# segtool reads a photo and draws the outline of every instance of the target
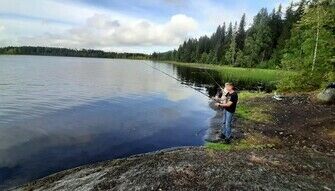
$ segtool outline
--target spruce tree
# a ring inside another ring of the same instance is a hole
[[[244,55],[246,58],[242,60],[248,61],[246,62],[241,64],[246,67],[256,67],[259,65],[269,57],[270,53],[269,49],[271,42],[271,31],[269,25],[269,17],[266,9],[264,8],[255,16],[253,24],[249,31],[247,38],[246,38]]]
[[[237,29],[236,40],[236,48],[239,50],[243,50],[246,36],[245,25],[246,25],[246,21],[245,19],[246,15],[244,13],[240,21],[238,31]]]
[[[232,31],[232,34],[229,47],[227,51],[226,50],[225,59],[227,64],[230,65],[235,65],[236,51],[237,47],[236,42],[237,24],[238,23],[235,23],[234,28]]]

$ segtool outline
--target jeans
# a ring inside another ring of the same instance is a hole
[[[223,133],[226,139],[230,139],[231,137],[231,133],[232,121],[234,113],[232,113],[226,110],[224,110],[224,120],[223,124],[224,128],[223,129]]]

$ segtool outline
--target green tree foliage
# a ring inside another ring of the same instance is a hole
[[[283,55],[287,40],[290,39],[291,35],[291,31],[294,24],[298,22],[301,18],[303,14],[304,10],[306,6],[306,2],[307,1],[303,0],[300,2],[295,4],[293,3],[290,4],[285,13],[285,17],[282,21],[282,27],[280,35],[278,39],[277,46],[276,46],[273,54],[272,55],[270,66],[278,68],[282,67],[281,66],[281,60]],[[277,9],[280,10],[280,9],[281,8]]]
[[[208,54],[205,52],[203,52],[201,56],[200,62],[203,63],[207,63],[208,58]]]
[[[212,49],[208,55],[206,64],[207,63],[208,64],[216,64],[217,63],[217,59],[215,55],[215,51],[213,50]]]
[[[272,35],[270,47],[270,51],[271,58],[267,64],[267,67],[273,68],[277,68],[281,66],[279,64],[281,59],[280,54],[279,41],[280,37],[283,32],[283,26],[282,13],[282,9],[281,4],[278,8],[278,10],[273,9],[272,13],[270,15],[269,25],[271,32]]]
[[[297,71],[294,75],[286,77],[281,83],[280,88],[284,90],[313,90],[321,87],[323,83],[334,81],[334,66],[335,44],[335,4],[330,0],[323,0],[321,1],[314,1],[308,4],[308,7],[300,20],[301,21],[294,25],[291,33],[291,37],[287,42],[282,61],[283,66],[287,69]]]
[[[86,57],[107,58],[118,58],[139,59],[148,59],[149,57],[148,55],[140,53],[122,53],[110,52],[106,52],[99,50],[84,49],[80,50],[71,49],[63,48],[41,47],[23,46],[21,47],[6,47],[0,48],[0,54],[21,55],[35,55],[56,56],[61,56],[82,57]]]
[[[267,10],[264,8],[255,16],[252,27],[248,30],[248,35],[246,39],[245,46],[244,55],[246,63],[239,63],[239,65],[246,67],[256,67],[256,66],[261,64],[266,60],[270,59],[271,52],[270,48],[272,36],[271,31],[269,24],[270,19]]]
[[[246,30],[246,17],[244,13],[237,27],[233,27],[233,24],[230,22],[227,29],[225,24],[218,26],[215,32],[210,37],[206,36],[203,36],[198,39],[193,39],[185,41],[176,51],[178,56],[169,56],[171,51],[157,54],[155,59],[162,60],[172,60],[186,62],[196,62],[231,65],[235,66],[273,68],[281,68],[281,60],[284,52],[283,51],[286,45],[286,41],[291,38],[291,31],[294,24],[300,21],[307,3],[306,0],[301,0],[301,2],[291,4],[286,10],[285,14],[282,13],[282,7],[280,6],[269,14],[265,8],[261,9],[258,14],[254,17],[254,21],[250,27]],[[204,53],[212,58],[208,61],[204,62],[203,57]],[[215,58],[210,55],[213,50]]]
[[[223,58],[222,59],[224,52],[224,44],[226,36],[225,26],[225,22],[222,27],[220,25],[218,28],[216,32],[216,36],[217,34],[215,41],[216,42],[215,49],[215,59],[217,63],[219,63],[221,62]]]
[[[229,47],[227,51],[226,52],[225,56],[226,64],[231,65],[235,65],[236,51],[237,47],[236,38],[237,33],[236,29],[237,27],[237,23],[235,23],[234,29],[233,29],[231,38]]]
[[[238,50],[243,50],[246,36],[245,26],[246,24],[246,16],[247,15],[243,14],[242,18],[241,18],[238,30],[236,36],[236,46]]]
[[[221,64],[246,67],[279,68],[289,70],[293,70],[292,75],[283,79],[281,83],[280,88],[284,90],[312,90],[318,88],[327,82],[334,81],[335,45],[334,36],[335,32],[334,13],[335,9],[333,0],[302,0],[299,2],[290,4],[286,9],[284,14],[281,6],[274,10],[269,14],[265,8],[261,9],[255,17],[250,27],[246,30],[245,15],[243,15],[238,26],[233,27],[232,23],[229,23],[226,31],[226,25],[219,26],[212,36],[209,37],[205,36],[188,41],[179,47],[176,51],[179,57],[169,57],[163,56],[170,52],[158,54],[158,59],[170,59],[178,61],[197,62],[212,64]]]

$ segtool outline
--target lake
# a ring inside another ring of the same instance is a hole
[[[203,145],[207,129],[212,125],[211,120],[217,113],[208,107],[208,98],[188,85],[202,92],[215,94],[214,82],[202,70],[149,61],[87,58],[32,56],[0,56],[0,190],[6,188],[17,185],[66,169],[86,164],[174,147]],[[178,79],[178,81],[153,68],[158,69]]]

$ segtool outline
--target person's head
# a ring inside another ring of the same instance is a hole
[[[226,82],[228,83],[225,83],[225,89],[229,92],[234,90],[234,84],[230,82]]]

